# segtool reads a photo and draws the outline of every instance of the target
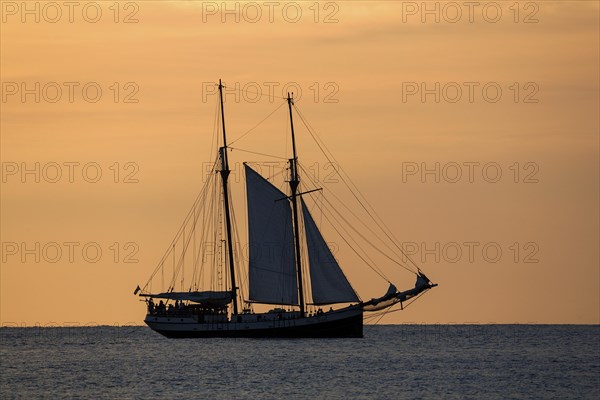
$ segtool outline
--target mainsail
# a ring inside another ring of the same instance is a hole
[[[342,271],[317,227],[308,209],[302,200],[302,209],[308,249],[312,295],[313,303],[317,305],[351,302],[359,302],[358,297]]]
[[[294,305],[298,305],[298,288],[293,246],[292,213],[289,202],[284,200],[287,196],[251,168],[245,165],[248,212],[249,246],[249,300],[265,303]]]

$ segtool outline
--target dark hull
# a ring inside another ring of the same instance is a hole
[[[346,318],[329,321],[316,321],[306,324],[294,326],[272,327],[260,329],[228,329],[228,323],[223,324],[223,329],[215,330],[194,330],[182,329],[178,330],[168,329],[161,329],[155,326],[151,326],[154,330],[163,335],[170,338],[363,338],[363,319],[361,314],[350,316]]]

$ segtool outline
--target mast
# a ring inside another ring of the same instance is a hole
[[[300,246],[298,209],[297,198],[297,191],[299,184],[299,179],[297,167],[297,157],[296,150],[294,129],[292,111],[293,100],[288,92],[287,99],[290,119],[293,154],[293,158],[289,160],[290,166],[290,180],[291,196],[290,196],[292,203],[294,226],[295,248],[297,277],[298,281],[299,299],[301,316],[304,317],[305,313],[305,307],[302,274],[301,261]]]
[[[231,222],[228,188],[228,179],[230,172],[227,154],[227,145],[225,124],[223,98],[222,91],[222,84],[220,79],[219,82],[219,91],[221,112],[223,133],[223,145],[220,149],[222,165],[220,173],[222,178],[226,226],[227,243],[231,282],[231,295],[233,302],[233,313],[234,315],[238,314],[237,296],[236,293],[237,290],[235,276],[235,271],[233,255],[233,250]]]

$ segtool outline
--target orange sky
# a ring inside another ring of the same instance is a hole
[[[589,1],[516,2],[484,2],[472,11],[462,2],[439,2],[439,23],[416,2],[302,2],[280,2],[271,10],[262,3],[228,3],[229,14],[221,15],[221,2],[121,2],[118,16],[112,2],[81,2],[72,12],[58,1],[60,17],[48,2],[28,2],[29,15],[19,2],[1,1],[1,154],[2,160],[0,321],[2,325],[142,323],[145,306],[131,295],[137,284],[144,284],[165,251],[201,187],[203,166],[214,158],[210,151],[216,100],[208,85],[222,77],[227,86],[267,92],[271,86],[279,97],[285,85],[294,81],[303,91],[297,105],[401,242],[417,248],[415,260],[439,286],[405,311],[385,317],[383,323],[447,323],[600,323],[599,220],[599,49],[598,3]],[[226,98],[227,129],[232,141],[252,127],[277,106],[280,100],[255,102],[248,93],[237,99],[230,92]],[[240,141],[240,147],[287,156],[287,117],[283,108],[260,131]],[[364,299],[382,295],[387,285],[368,270],[348,268],[348,277]],[[315,153],[299,131],[299,152],[306,166],[312,164]],[[96,262],[87,261],[80,250],[87,245],[100,247],[103,256]],[[432,174],[420,177],[421,167],[433,168],[439,162],[440,182]],[[503,256],[495,263],[481,251],[499,247]],[[64,254],[52,263],[51,243],[59,243]],[[22,167],[32,168],[40,165],[40,183],[33,174],[22,175]],[[449,252],[456,242],[464,253],[454,263]],[[411,286],[414,278],[398,273],[398,286]],[[246,155],[233,151],[231,163],[247,161]],[[459,164],[463,177],[453,184],[451,174]],[[503,175],[497,183],[487,182],[498,168]],[[135,248],[134,263],[124,263],[125,255]],[[75,242],[72,263],[65,242]],[[467,243],[475,242],[473,259],[469,259]],[[53,184],[57,164],[64,175]],[[469,164],[476,169],[471,183],[468,178]],[[21,242],[34,252],[22,254]],[[432,92],[421,97],[422,84]],[[492,102],[498,87],[503,96]],[[495,4],[501,4],[501,16],[497,17]],[[69,182],[69,164],[73,169],[73,182]],[[96,87],[103,91],[95,103]],[[482,176],[483,165],[492,167]],[[297,8],[303,13],[295,23]],[[328,173],[320,163],[319,174]]]

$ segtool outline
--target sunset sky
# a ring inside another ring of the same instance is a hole
[[[234,141],[278,107],[287,89],[296,93],[298,107],[400,242],[415,252],[413,258],[438,286],[406,310],[385,316],[381,323],[600,323],[599,190],[599,4],[594,1],[480,2],[472,8],[461,2],[416,2],[404,1],[265,2],[119,1],[76,2],[72,9],[60,2],[1,1],[1,220],[0,325],[142,324],[146,306],[131,294],[137,285],[143,285],[165,252],[203,184],[205,167],[215,159],[211,147],[217,99],[214,84],[221,78],[226,86],[225,109],[228,136]],[[284,105],[258,130],[238,141],[240,148],[289,158],[288,117]],[[342,263],[352,257],[342,252],[336,256],[363,300],[383,295],[388,285],[368,269]],[[330,172],[298,122],[299,158],[323,177]],[[232,151],[230,161],[239,175],[242,161],[260,161],[262,156]],[[414,285],[414,277],[398,272],[394,282],[403,289]],[[103,252],[96,262],[89,261],[97,247]],[[265,95],[257,101],[253,93],[259,89]],[[55,255],[56,243],[63,255]]]

